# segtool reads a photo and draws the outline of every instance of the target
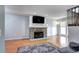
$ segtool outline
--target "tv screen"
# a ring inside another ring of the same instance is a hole
[[[33,16],[32,20],[33,18],[33,23],[42,23],[43,25],[44,21],[44,17],[40,16]]]

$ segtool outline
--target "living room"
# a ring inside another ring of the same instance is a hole
[[[5,49],[7,53],[16,53],[19,48],[20,47],[24,46],[37,45],[47,43],[53,44],[56,48],[60,48],[67,47],[69,43],[67,42],[69,42],[68,37],[68,32],[67,17],[67,10],[73,7],[76,7],[73,5],[49,5],[51,6],[45,5],[40,5],[42,6],[36,5],[18,5],[20,6],[16,5],[18,6],[14,5],[15,6],[9,5],[11,6],[5,6],[5,47],[6,47]]]

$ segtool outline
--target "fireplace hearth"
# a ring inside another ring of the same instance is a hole
[[[36,27],[32,28],[34,27],[30,28],[29,33],[29,38],[32,39],[36,39],[47,38],[47,28],[34,28]]]
[[[44,33],[42,32],[34,32],[34,38],[43,38],[44,37]]]

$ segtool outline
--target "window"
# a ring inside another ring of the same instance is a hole
[[[66,37],[62,36],[61,35],[60,40],[61,46],[64,47],[68,44],[67,43]]]
[[[61,35],[66,35],[66,27],[61,27],[60,29]]]
[[[66,30],[67,32],[66,27],[67,29],[66,25],[66,21],[64,21],[60,23],[60,34],[62,35],[66,35]]]
[[[52,33],[53,35],[57,35],[57,28],[58,27],[54,26],[52,28]]]
[[[66,21],[61,21],[60,24],[60,42],[62,47],[68,46],[67,45],[67,30]]]

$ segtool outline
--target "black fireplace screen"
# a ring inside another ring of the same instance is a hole
[[[43,38],[44,37],[44,33],[42,32],[34,32],[34,38]]]

